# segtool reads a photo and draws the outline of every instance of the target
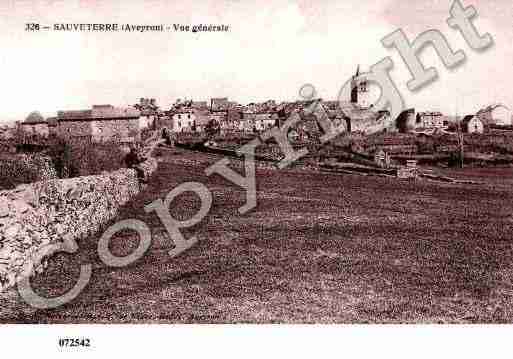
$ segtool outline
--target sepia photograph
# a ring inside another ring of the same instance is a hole
[[[244,333],[255,340],[241,345],[239,354],[277,334],[306,346],[311,333],[331,343],[356,336],[359,348],[374,340],[359,341],[364,334],[377,335],[385,347],[388,337],[436,336],[449,345],[449,332],[466,338],[465,350],[477,353],[470,329],[483,330],[497,341],[513,322],[513,4],[510,0],[319,0],[203,0],[199,1],[129,0],[3,0],[0,4],[0,69],[2,105],[0,109],[0,329],[13,337],[33,336],[56,352],[77,352],[117,346],[104,341],[110,335],[122,337],[127,351],[150,339],[190,335],[187,346],[196,348],[192,336],[224,335],[201,348],[206,356],[219,343]],[[271,347],[280,343],[269,339],[270,356],[289,355]]]

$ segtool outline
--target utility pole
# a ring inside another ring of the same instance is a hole
[[[464,143],[463,132],[461,126],[461,122],[463,122],[459,119],[458,118],[458,111],[456,111],[456,120],[458,125],[457,126],[457,132],[458,142],[460,150],[460,168],[463,168],[464,158]]]

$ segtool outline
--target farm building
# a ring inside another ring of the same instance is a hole
[[[484,125],[482,121],[475,115],[468,115],[463,118],[463,119],[461,123],[462,129],[463,132],[468,133],[483,133],[484,131]]]
[[[89,110],[67,111],[59,111],[57,116],[59,131],[59,135],[65,137],[88,137],[95,141],[115,140],[122,141],[132,140],[139,137],[141,128],[140,117],[140,112],[134,108],[117,108],[110,105],[95,105]]]
[[[512,120],[513,112],[507,107],[501,104],[494,104],[496,105],[491,105],[484,108],[480,110],[475,115],[482,121],[485,126],[492,125],[512,125]]]

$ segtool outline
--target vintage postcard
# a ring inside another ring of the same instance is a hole
[[[436,324],[434,331],[446,324],[512,324],[513,312],[513,3],[508,0],[382,0],[177,1],[151,0],[5,1],[0,2],[1,29],[0,188],[0,329],[39,324],[65,324],[70,331],[60,333],[52,344],[55,350],[87,350],[99,345],[97,336],[83,333],[76,324],[131,325],[136,330],[182,324],[233,324],[242,331],[251,324],[323,324],[334,330],[343,324]],[[135,336],[127,347],[138,344]]]

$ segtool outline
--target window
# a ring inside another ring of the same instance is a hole
[[[181,114],[178,114],[178,119],[181,119]]]
[[[188,116],[189,120],[191,117],[189,113]]]

